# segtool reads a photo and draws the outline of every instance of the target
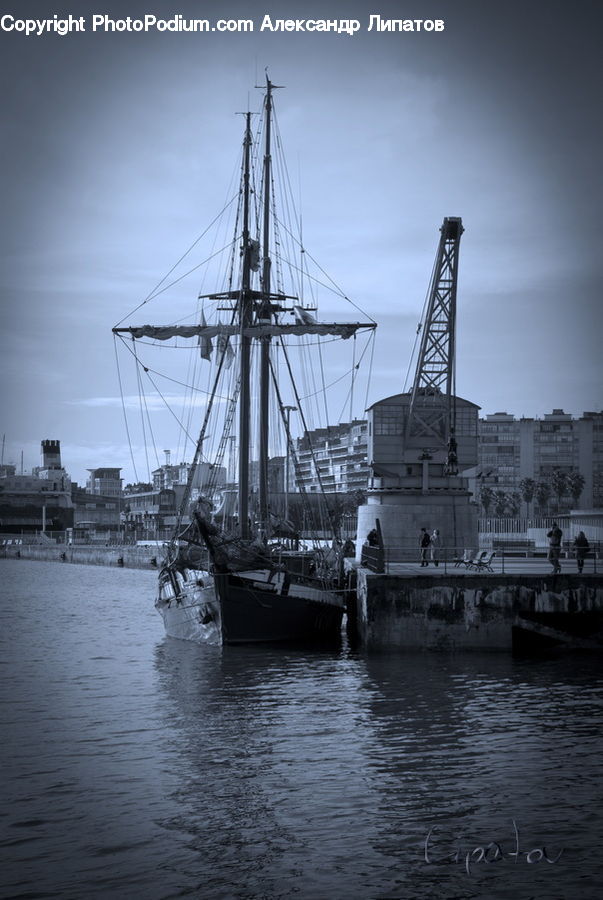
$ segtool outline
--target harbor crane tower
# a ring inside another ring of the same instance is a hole
[[[477,464],[477,438],[478,406],[455,395],[456,314],[460,240],[464,230],[461,217],[446,217],[443,222],[422,323],[419,327],[420,342],[412,389],[377,402],[369,410],[368,460],[371,471],[367,504],[359,509],[358,546],[378,519],[390,559],[415,558],[418,532],[423,528],[439,530],[442,547],[455,552],[466,547],[477,547],[477,508],[471,501],[467,480],[461,473]]]
[[[449,217],[444,219],[429,292],[418,357],[405,430],[405,445],[410,445],[412,438],[419,437],[434,444],[440,449],[445,445],[448,455],[447,464],[450,474],[457,474],[458,470],[454,459],[455,447],[455,337],[456,303],[460,241],[463,232],[462,219]]]

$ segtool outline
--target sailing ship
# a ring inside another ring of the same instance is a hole
[[[267,75],[262,115],[254,137],[251,112],[246,113],[233,242],[225,289],[197,297],[201,302],[213,306],[214,322],[207,322],[204,306],[196,310],[194,324],[115,326],[113,334],[126,340],[152,343],[196,341],[199,355],[215,365],[203,420],[174,530],[160,571],[157,606],[169,635],[190,640],[229,644],[260,642],[333,640],[340,634],[344,609],[342,557],[346,551],[333,505],[305,495],[302,484],[296,495],[324,517],[319,528],[304,514],[304,530],[290,522],[287,505],[291,490],[287,470],[284,481],[285,510],[277,510],[269,489],[268,463],[276,411],[285,444],[285,459],[299,469],[290,424],[290,411],[297,410],[306,435],[309,424],[303,413],[304,399],[294,383],[289,343],[294,342],[309,352],[322,342],[340,343],[363,333],[367,340],[374,338],[375,320],[348,322],[319,321],[315,302],[284,286],[284,268],[300,276],[307,270],[306,249],[276,209],[273,129],[275,124],[273,85]],[[208,459],[206,445],[211,434],[220,434],[210,472],[215,473],[198,489],[195,480],[200,463]],[[217,484],[227,446],[238,466],[231,493]],[[297,263],[283,263],[282,245],[291,242],[299,255]],[[352,381],[358,374],[356,362],[349,369]],[[287,398],[283,385],[284,374],[290,379]],[[327,542],[324,518],[331,529]],[[320,484],[320,465],[313,461]],[[212,416],[219,425],[209,426]]]

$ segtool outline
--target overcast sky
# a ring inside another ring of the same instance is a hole
[[[40,439],[60,439],[65,467],[81,484],[87,467],[122,466],[126,480],[133,478],[120,404],[111,327],[145,296],[221,207],[241,145],[241,120],[234,113],[259,104],[254,85],[267,65],[273,82],[287,86],[277,97],[280,127],[291,166],[300,180],[306,242],[335,281],[380,323],[370,403],[402,389],[444,216],[462,216],[466,231],[461,244],[458,307],[457,393],[482,407],[482,416],[502,409],[520,416],[540,416],[558,406],[575,415],[602,408],[601,316],[601,99],[600,4],[446,0],[399,3],[191,4],[174,4],[4,3],[2,9],[18,18],[103,12],[118,18],[149,13],[207,18],[253,18],[254,34],[92,34],[29,36],[0,32],[2,68],[2,360],[4,461],[38,465]],[[362,29],[354,35],[259,32],[264,14],[279,18],[358,18]],[[446,20],[444,34],[367,33],[370,13]]]

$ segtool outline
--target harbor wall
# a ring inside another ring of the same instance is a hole
[[[57,562],[145,569],[154,568],[161,564],[162,553],[151,547],[128,546],[118,547],[72,546],[59,545],[21,544],[2,548],[2,557],[7,558],[18,558]]]
[[[541,576],[524,576],[484,575],[478,578],[450,575],[446,578],[438,577],[376,574],[358,567],[356,601],[357,635],[366,649],[493,650],[511,650],[519,632],[528,634],[535,639],[591,649],[603,648],[595,636],[603,627],[603,585],[600,577],[573,575],[557,576],[554,581]]]

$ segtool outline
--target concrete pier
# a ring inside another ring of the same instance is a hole
[[[363,567],[357,568],[356,625],[359,638],[366,649],[503,650],[560,646],[603,651],[603,580],[600,575],[571,573],[559,575],[485,573],[457,574],[453,571],[429,574],[376,574]]]
[[[69,546],[57,544],[27,544],[17,545],[13,544],[2,548],[1,556],[5,558],[18,558],[57,562],[145,569],[153,568],[160,564],[164,554],[162,549],[157,549],[148,546],[96,547],[92,545],[84,546]]]

